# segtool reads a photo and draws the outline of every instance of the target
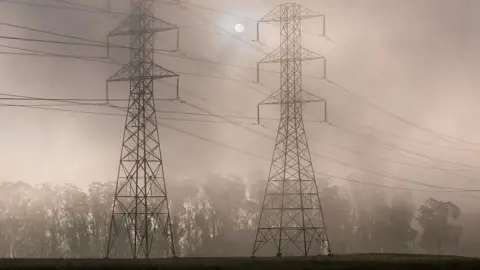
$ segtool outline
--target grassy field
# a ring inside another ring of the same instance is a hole
[[[145,270],[164,269],[211,269],[264,270],[268,269],[277,270],[305,270],[309,269],[330,270],[345,270],[355,269],[370,270],[374,269],[389,270],[405,269],[412,270],[448,269],[457,270],[480,270],[480,259],[457,257],[418,256],[391,254],[358,254],[356,255],[345,255],[330,257],[286,258],[277,259],[273,258],[192,258],[135,260],[99,259],[11,259],[0,260],[0,269],[63,269],[67,270],[88,269],[96,270],[105,269]]]

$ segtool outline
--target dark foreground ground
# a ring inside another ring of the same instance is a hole
[[[90,269],[94,270],[107,269],[143,270],[164,269],[211,269],[264,270],[268,269],[275,270],[307,270],[311,269],[326,270],[342,270],[359,269],[370,270],[374,269],[389,270],[405,269],[412,270],[448,269],[457,270],[480,270],[480,259],[457,257],[449,257],[375,254],[359,254],[357,255],[342,255],[330,257],[286,258],[279,259],[273,258],[192,258],[164,259],[134,260],[99,259],[10,259],[0,260],[0,269],[58,269],[65,270]]]

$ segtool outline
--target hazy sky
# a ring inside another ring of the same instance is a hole
[[[322,32],[321,19],[305,23],[304,47],[327,57],[329,79],[394,114],[419,126],[468,141],[480,142],[477,121],[479,95],[476,90],[480,84],[477,73],[478,68],[480,35],[476,27],[479,23],[480,2],[471,0],[297,0],[301,4],[325,14],[328,39],[310,34]],[[316,171],[366,182],[406,188],[423,189],[427,188],[360,171],[346,165],[377,171],[397,178],[454,188],[480,189],[480,150],[480,146],[453,141],[449,143],[378,110],[343,91],[317,79],[304,78],[304,88],[328,100],[330,120],[353,131],[429,157],[475,166],[479,168],[452,165],[389,150],[376,143],[318,123],[306,123],[307,130]],[[0,106],[0,181],[52,182],[56,183],[71,182],[84,187],[93,181],[112,181],[116,179],[124,121],[122,116],[90,115]],[[246,18],[258,19],[283,1],[269,0],[191,0],[192,3],[240,15],[231,16],[189,6],[182,8],[161,3],[156,4],[156,15],[181,27],[181,51],[190,57],[254,68],[257,62],[279,45],[279,28],[271,25],[262,26],[262,44],[252,42],[256,35],[255,22]],[[118,70],[118,66],[70,59],[0,55],[0,94],[12,94],[53,98],[104,98],[106,79]],[[278,75],[270,73],[263,74],[265,86],[252,83],[255,78],[254,70],[209,64],[158,55],[156,62],[173,71],[242,79],[246,82],[185,75],[181,77],[182,90],[181,97],[188,102],[216,114],[256,117],[256,104],[280,85]],[[228,173],[245,177],[253,171],[262,170],[266,181],[269,162],[239,153],[162,126],[160,132],[167,181],[200,177],[208,173]],[[0,1],[0,23],[8,23],[103,41],[107,33],[120,23],[121,19],[104,13],[73,11],[15,4]],[[249,131],[227,123],[187,122],[165,120],[160,122],[190,133],[267,158],[271,157],[274,141],[257,133],[275,136],[276,121],[264,121],[268,128],[255,125],[244,125]],[[0,44],[72,55],[105,56],[105,49],[6,40],[0,39]],[[72,40],[0,25],[0,35],[40,39]],[[460,194],[432,194],[436,197],[472,207],[478,201]],[[157,109],[204,113],[185,104],[157,102]],[[112,98],[127,98],[128,87],[127,83],[116,83],[110,86]],[[306,119],[321,120],[324,108],[319,104],[306,107]],[[172,34],[160,34],[157,38],[157,48],[170,48],[176,43]],[[59,108],[120,114],[118,110],[99,107],[76,106]],[[173,88],[158,81],[155,88],[156,95],[167,98],[174,95]],[[158,117],[220,121],[224,119],[160,113]],[[105,8],[107,0],[69,0],[76,3]],[[112,8],[119,12],[128,12],[128,0],[112,0]],[[125,62],[128,51],[118,49],[112,52],[115,59]],[[232,30],[237,23],[245,24],[245,33],[235,35]],[[52,0],[35,0],[31,3],[69,6]],[[320,63],[308,63],[307,71],[312,76],[315,67],[321,67]],[[265,117],[273,117],[278,109],[264,108]],[[418,165],[407,166],[378,159],[374,157]],[[0,100],[12,104],[39,104],[39,102],[16,102]],[[346,185],[347,181],[331,179],[332,184]],[[454,170],[425,169],[417,166],[427,166]],[[0,47],[0,52],[21,52],[14,50]],[[368,155],[360,156],[331,146]],[[255,120],[231,119],[254,124]],[[418,198],[422,199],[433,193],[422,193]],[[121,38],[114,43],[127,44]],[[478,151],[462,151],[453,149],[465,149]]]

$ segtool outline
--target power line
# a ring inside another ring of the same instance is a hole
[[[317,78],[318,79],[324,80],[330,84],[344,91],[366,103],[372,107],[400,121],[417,128],[418,129],[431,134],[437,137],[450,143],[450,141],[446,140],[445,137],[459,141],[476,145],[480,145],[480,144],[474,143],[459,139],[443,134],[437,132],[420,126],[416,124],[394,114],[377,105],[372,102],[349,90],[335,83],[327,78]],[[227,12],[223,12],[219,10],[213,9],[198,5],[185,2],[181,0],[176,0],[176,1],[186,5],[189,5],[222,13],[229,15],[236,16],[235,14],[230,14]],[[215,24],[207,19],[205,20],[209,21],[213,26]],[[162,2],[167,2],[162,0],[156,0]],[[224,30],[223,28],[216,25],[218,27]],[[256,21],[258,20],[250,19]]]
[[[4,3],[20,5],[32,7],[48,8],[53,9],[72,11],[92,12],[103,13],[101,14],[109,13],[115,16],[127,16],[126,14],[93,7],[92,6],[82,5],[89,8],[80,8],[64,6],[44,4],[40,4],[31,2],[23,2],[19,0],[0,0],[0,3]],[[210,33],[208,34],[227,36],[226,34],[208,30],[206,29],[200,29],[192,27],[186,26],[178,26],[186,30],[192,31]]]
[[[110,107],[114,107],[126,109],[126,107],[114,106],[106,102],[119,101],[128,101],[128,99],[87,99],[79,98],[75,99],[55,98],[33,97],[34,96],[17,95],[4,93],[0,93],[0,96],[5,96],[6,98],[0,97],[0,100],[15,101],[42,101],[61,102],[76,105],[93,106]],[[192,102],[182,101],[187,105],[198,110],[202,110],[208,113],[198,113],[178,111],[166,110],[160,110],[156,109],[156,112],[171,114],[176,114],[198,116],[205,116],[220,117],[225,119],[230,118],[236,119],[240,119],[257,120],[257,117],[240,116],[219,114],[215,114],[201,108],[191,103]],[[175,99],[153,99],[156,101],[175,101]],[[323,121],[307,120],[305,122],[319,123],[323,123]],[[90,103],[85,101],[103,101],[103,103]],[[267,120],[280,120],[277,118],[261,118]],[[55,104],[50,105],[39,104],[45,106],[51,106]],[[36,105],[30,105],[28,106],[38,106]],[[9,105],[16,105],[14,104],[6,104]]]
[[[5,39],[20,40],[32,42],[52,43],[56,44],[71,45],[83,46],[98,47],[104,47],[106,48],[110,47],[117,48],[132,49],[132,47],[108,43],[101,41],[70,35],[53,32],[40,29],[36,28],[27,27],[14,24],[6,23],[0,23],[2,25],[27,30],[63,37],[96,43],[97,44],[80,43],[61,41],[42,39],[33,39],[17,37],[5,36],[0,36],[0,39]],[[170,50],[162,50],[154,49],[155,53],[161,55],[169,57],[182,59],[205,63],[238,68],[252,70],[257,72],[257,68],[247,66],[239,65],[204,59],[201,59],[186,55],[184,52],[179,55],[171,54],[164,53]],[[258,69],[261,71],[275,73],[281,73],[278,71],[270,70],[266,69]],[[318,79],[322,79],[321,77],[309,75],[305,75],[308,77]]]
[[[168,128],[199,139],[205,141],[209,142],[228,149],[241,153],[254,157],[267,161],[271,160],[268,158],[264,157],[235,148],[225,144],[220,143],[214,140],[210,139],[197,135],[169,125],[164,123],[159,124]],[[123,114],[108,113],[71,110],[35,107],[34,106],[22,105],[10,106],[10,104],[6,104],[0,103],[0,105],[4,106],[13,107],[20,107],[33,109],[46,110],[66,112],[72,113],[89,114],[97,115],[118,116],[124,117]],[[333,178],[347,181],[365,185],[378,187],[383,188],[401,190],[405,190],[423,192],[438,192],[443,193],[452,191],[438,190],[421,190],[407,189],[388,186],[381,185],[365,182],[348,179],[337,176],[328,175],[324,173],[316,172],[316,174],[324,175]],[[178,119],[157,117],[157,119],[162,120],[171,120],[178,121]],[[478,190],[461,190],[461,192],[475,192]],[[120,107],[115,109],[121,109]]]
[[[28,41],[43,42],[63,44],[76,45],[88,46],[97,47],[108,47],[105,45],[99,45],[83,43],[79,43],[56,41],[51,40],[29,39],[24,38],[12,37],[0,36],[0,38],[9,39],[14,39]],[[196,59],[191,57],[184,56],[178,55],[171,55],[163,53],[159,53],[161,54],[170,57],[180,58],[195,61],[216,64],[227,66],[237,67],[247,69],[256,69],[243,66],[224,63],[213,61]],[[327,79],[322,78],[315,76],[307,76],[309,77],[318,79],[325,80],[331,84],[351,94],[385,113],[390,114],[389,112],[384,110],[376,105],[354,93],[338,85]],[[198,74],[183,72],[182,75],[193,76],[208,78],[227,80],[251,82],[243,79],[239,79]],[[414,142],[438,147],[442,147],[459,151],[476,152],[480,152],[480,151],[468,149],[462,149],[442,146],[430,143],[408,139]],[[410,124],[426,132],[434,132],[423,128],[405,120],[400,120]],[[50,54],[58,57],[77,58],[81,57],[75,56],[71,56],[55,54]],[[31,54],[21,54],[4,52],[0,52],[0,54],[26,55],[35,56]],[[115,45],[110,45],[115,48],[122,48],[131,49],[127,46]],[[107,44],[102,42],[92,40],[88,40],[97,43]],[[398,119],[403,119],[392,114],[390,115]],[[263,70],[265,71],[278,73],[278,71]],[[73,36],[63,35],[70,38],[74,38]],[[52,32],[45,31],[43,32],[52,34]],[[76,37],[79,39],[87,40],[85,39]],[[111,63],[104,61],[100,61],[106,63]],[[0,23],[1,24],[7,25],[9,24]],[[85,56],[80,58],[86,58]]]
[[[390,151],[394,152],[398,151],[398,153],[407,158],[414,160],[415,162],[419,162],[418,160],[414,159],[413,158],[402,153],[401,151],[405,151],[412,154],[429,159],[432,161],[436,160],[440,161],[447,162],[439,159],[435,159],[419,153],[411,151],[411,150],[404,149],[394,145],[388,144],[382,142],[377,139],[378,140],[374,140],[374,141],[383,146]],[[454,172],[455,171],[471,171],[471,170],[449,169],[444,169],[444,172],[449,174],[455,177],[461,178],[466,180],[478,182],[479,180],[475,178],[459,174]],[[348,133],[351,135],[358,136],[364,139],[368,140],[369,139],[364,136],[360,134],[350,131],[344,128],[344,130],[343,131]],[[440,170],[443,168],[433,167],[435,169]],[[463,164],[461,165],[468,166],[472,166]],[[461,164],[459,163],[454,163],[457,164]],[[448,161],[448,163],[452,163],[450,162]]]
[[[43,100],[41,101],[63,102],[75,101],[84,102],[104,102],[102,103],[97,103],[93,104],[89,103],[83,103],[80,105],[104,105],[107,103],[107,99],[103,98],[104,99],[82,98],[49,98],[27,97],[10,97],[8,98],[0,98],[0,100],[17,101],[36,101]],[[122,102],[130,101],[127,99],[115,99],[109,98],[108,101],[111,102],[119,102],[124,101]],[[156,101],[172,101],[175,99],[153,99]],[[0,96],[11,96],[7,94],[6,94],[0,94]],[[17,96],[19,95],[10,95],[12,96]]]
[[[187,2],[180,0],[174,0],[174,2],[169,1],[161,0],[154,0],[154,1],[163,3],[171,5],[174,5],[178,3],[174,3],[176,2],[189,6],[196,7],[205,10],[211,11],[222,14],[240,18],[246,20],[257,22],[258,20],[249,17],[243,16],[225,11],[204,6]]]
[[[250,156],[266,161],[270,162],[269,158],[255,154],[230,146],[226,144],[220,143],[217,141],[200,136],[166,124],[160,122],[160,125],[179,132],[186,135],[200,139],[224,148]],[[480,190],[426,190],[410,189],[400,188],[382,185],[375,184],[371,183],[348,179],[319,172],[314,173],[318,174],[333,178],[366,185],[384,188],[391,189],[404,190],[420,192],[438,192],[442,193],[447,192],[465,192],[469,191],[473,192],[480,191]]]
[[[94,62],[108,64],[115,64],[112,62],[97,60],[95,58],[87,57],[81,57],[73,55],[52,54],[46,53],[28,53],[8,52],[0,52],[0,55],[24,56],[42,57],[53,58],[63,58],[80,60]],[[3,46],[1,45],[0,45],[1,48]],[[97,59],[101,59],[103,58],[99,58]]]
[[[480,190],[464,190],[460,191],[454,190],[424,190],[404,188],[382,185],[366,182],[344,178],[345,177],[336,176],[316,171],[315,174],[322,175],[335,179],[373,187],[388,189],[397,190],[428,193],[451,193],[472,192],[476,192]],[[159,125],[163,126],[181,133],[213,144],[221,147],[227,149],[249,156],[254,157],[261,160],[270,162],[269,158],[261,156],[224,144],[217,141],[200,136],[166,124],[164,123],[159,123]],[[469,196],[464,196],[466,197],[476,199],[480,198]]]
[[[47,34],[55,36],[63,37],[73,39],[90,42],[96,44],[63,41],[43,39],[37,39],[17,37],[7,36],[0,36],[0,39],[20,40],[23,41],[33,42],[50,43],[67,45],[84,46],[95,47],[110,48],[114,48],[133,49],[133,47],[109,43],[103,41],[71,35],[35,28],[17,25],[17,24],[4,23],[0,23],[2,25],[20,29]],[[156,53],[164,55],[170,55],[165,53],[173,50],[167,50],[153,49]]]
[[[219,115],[217,115],[213,113],[206,109],[200,107],[189,102],[188,101],[187,105],[195,109],[205,112],[211,116],[224,119],[228,119],[226,117]],[[266,138],[270,138],[269,136],[257,131],[244,126],[239,126],[234,123],[231,123],[234,125],[249,132],[257,135],[258,136]]]
[[[189,75],[200,76],[207,76],[205,75],[191,74]],[[225,78],[213,77],[219,79],[223,79]]]
[[[112,44],[107,44],[106,42],[102,42],[93,40],[89,40],[87,41],[98,43],[98,44],[83,43],[53,40],[43,39],[37,39],[27,38],[8,36],[0,36],[0,39],[17,40],[31,42],[47,43],[67,45],[80,46],[92,47],[109,48],[113,48],[132,49],[132,47]],[[155,54],[163,55],[168,57],[177,58],[194,61],[225,66],[240,68],[242,69],[257,70],[256,68],[245,66],[219,62],[210,60],[200,59],[188,56],[184,53],[177,55],[164,53],[167,52],[172,52],[172,50],[164,50],[154,49]],[[280,73],[277,71],[269,70],[265,69],[260,69],[261,71],[275,73]],[[319,78],[314,76],[310,76],[314,78]],[[72,38],[72,35],[67,37]],[[1,26],[4,23],[0,23]]]
[[[40,52],[40,53],[44,53],[55,56],[64,57],[74,58],[82,60],[86,60],[100,62],[112,64],[117,64],[112,62],[101,61],[89,58],[86,58],[78,56],[71,56],[61,55],[50,53],[44,52]],[[0,47],[4,47],[18,49],[24,50],[28,51],[39,52],[40,51],[29,50],[17,47],[7,46],[0,45]],[[442,160],[442,162],[452,163],[451,164],[463,166],[472,167],[471,165],[467,165],[458,163],[454,163]],[[220,78],[218,77],[210,76],[206,75],[192,74],[191,75],[203,77],[207,77]],[[427,157],[427,156],[420,154],[413,152],[418,155],[422,155],[423,157]],[[221,78],[224,79],[231,80],[231,78]],[[410,150],[400,149],[404,151],[408,151]],[[472,166],[475,168],[480,168],[480,167]],[[234,79],[234,80],[239,81],[238,79]],[[191,74],[185,73],[183,73],[189,75]],[[432,158],[430,157],[428,157],[428,158]]]
[[[229,118],[250,119],[252,120],[256,118],[252,117],[236,116],[213,114],[209,112],[206,114],[193,113],[174,111],[162,111],[158,110],[158,112],[167,113],[182,114],[200,116],[209,116],[220,117],[225,119]],[[409,166],[415,166],[424,168],[448,171],[448,169],[438,168],[434,167],[430,167],[412,164],[406,163],[397,162],[389,160],[385,160],[389,162],[397,163]],[[31,98],[31,100],[41,100],[46,101],[44,100],[55,101],[59,99],[56,99],[34,98]],[[243,124],[243,122],[237,123],[239,122],[234,122],[230,120],[221,122],[222,123]],[[253,132],[261,136],[266,136],[263,134],[255,132],[257,131],[248,130],[247,131]],[[105,104],[79,104],[82,105],[96,105],[105,106]],[[186,104],[198,109],[203,110],[197,106],[191,105],[193,104]],[[221,121],[196,121],[199,122],[219,122]],[[456,175],[466,179],[472,179],[461,175]],[[180,119],[180,121],[192,121],[194,120]],[[271,118],[266,120],[279,120]],[[313,122],[323,122],[321,121],[310,121]],[[353,151],[349,152],[357,153]],[[273,138],[272,136],[268,138]],[[474,179],[473,180],[478,181]],[[244,128],[246,127],[241,127]]]
[[[377,105],[355,93],[345,88],[340,86],[337,84],[326,78],[318,78],[326,81],[331,84],[350,94],[368,104],[374,108],[400,121],[410,125],[425,132],[429,133],[443,140],[447,138],[459,141],[461,142],[475,145],[480,146],[480,143],[471,142],[460,139],[431,130],[420,126],[394,114]],[[204,9],[229,15],[233,16],[242,17],[235,14],[226,12],[219,10],[195,4],[193,4],[180,0],[176,0],[176,1],[186,5],[194,6],[198,8]],[[168,3],[167,1],[161,0],[155,0],[161,2]],[[244,18],[253,21],[257,21],[257,20],[249,18]]]
[[[471,165],[444,160],[436,158],[431,157],[414,151],[399,147],[395,145],[383,142],[377,139],[373,139],[376,143],[405,152],[418,156],[434,161],[459,166],[480,169],[480,167],[478,166]],[[348,129],[337,124],[330,123],[329,127],[330,126],[333,127],[339,130],[352,135],[363,138],[367,140],[373,140],[370,138],[368,138],[362,134],[357,133]]]
[[[346,162],[343,162],[327,156],[319,154],[313,154],[323,159],[328,160],[346,167],[352,168],[372,174],[380,176],[391,179],[397,181],[423,186],[425,187],[441,189],[447,191],[447,190],[454,191],[470,191],[472,190],[453,188],[446,187],[435,185],[426,184],[418,181],[417,181],[406,178],[397,177],[391,174],[387,174],[379,171],[367,168],[363,168],[355,166]]]
[[[443,171],[449,172],[456,171],[463,171],[463,172],[467,171],[471,171],[473,170],[464,169],[460,169],[444,168],[433,166],[429,166],[417,164],[408,163],[389,159],[387,158],[374,155],[371,155],[357,151],[338,146],[339,145],[334,145],[330,143],[326,143],[327,146],[343,151],[351,153],[362,156],[366,156],[375,159],[390,163],[397,164],[405,166],[415,167],[425,169]],[[479,181],[479,180],[471,178],[461,175],[453,174],[453,175],[466,179],[475,181]],[[262,126],[272,131],[276,131],[275,130],[265,125]],[[320,141],[313,138],[312,141],[320,142]],[[393,150],[387,147],[388,150],[393,151],[395,150]],[[365,137],[361,139],[369,139]]]
[[[239,18],[245,20],[251,21],[253,22],[257,22],[258,20],[253,18],[240,15],[235,13],[229,12],[223,10],[207,7],[202,5],[196,4],[191,3],[180,0],[172,0],[175,2],[172,2],[164,0],[154,0],[154,1],[170,5],[177,5],[178,3],[197,8],[221,14]],[[324,36],[324,34],[320,34],[316,33],[310,31],[302,30],[303,33],[307,33],[316,36]]]
[[[419,192],[430,193],[430,192],[435,193],[447,193],[450,191],[441,190],[437,190],[417,189],[405,188],[389,186],[385,185],[377,184],[366,182],[356,180],[348,178],[336,176],[333,175],[320,172],[315,172],[316,174],[325,176],[334,179],[342,180],[358,184],[376,187],[388,189],[398,190],[415,192]],[[470,198],[474,198],[476,197],[472,197]]]
[[[64,58],[68,58],[86,61],[97,62],[101,63],[119,65],[118,63],[111,61],[104,61],[100,59],[108,59],[103,57],[85,56],[67,55],[54,53],[38,50],[33,50],[15,46],[0,45],[0,47],[5,48],[23,51],[29,52],[31,52],[27,54],[23,53],[7,52],[0,52],[0,54],[7,55],[13,55],[34,56],[46,56]]]
[[[91,12],[94,10],[88,9],[71,7],[54,5],[36,3],[23,1],[17,0],[0,0],[0,3],[2,3],[18,5],[33,7],[49,8],[54,9],[72,11]]]
[[[78,6],[89,9],[92,11],[95,11],[103,13],[110,13],[119,16],[127,17],[128,15],[129,14],[118,12],[116,12],[106,9],[94,7],[87,5],[75,3],[64,0],[51,0],[49,1],[54,1],[61,2],[67,4]],[[200,29],[193,27],[181,25],[176,25],[179,27],[184,29],[193,31],[202,32],[218,35],[226,35],[223,33],[221,33],[204,29]]]
[[[93,47],[108,48],[115,48],[132,49],[132,47],[126,46],[116,45],[112,44],[108,45],[106,43],[98,44],[81,43],[77,42],[59,41],[55,40],[37,39],[27,38],[8,36],[0,36],[0,39],[15,40],[25,41],[30,42],[49,43],[56,44],[68,45],[81,46]],[[168,51],[172,51],[170,50],[153,50],[156,51],[161,51],[163,52]],[[163,54],[166,55],[168,54]]]
[[[401,136],[394,132],[389,131],[381,130],[377,128],[356,122],[351,121],[344,119],[341,120],[355,125],[371,130],[378,133],[384,133],[398,138],[402,140],[409,141],[413,143],[439,148],[458,151],[467,152],[480,153],[480,150],[461,148],[457,148],[445,145],[441,145],[429,142],[414,139],[406,137]]]
[[[110,115],[111,115],[111,114],[110,113]]]
[[[42,110],[53,111],[67,112],[71,113],[88,114],[99,115],[116,116],[120,116],[124,117],[126,115],[120,114],[100,112],[96,112],[80,110],[73,110],[53,108],[44,107],[32,105],[8,104],[0,103],[0,107],[13,107],[26,108]],[[196,119],[184,119],[180,118],[160,117],[155,118],[159,120],[164,120],[184,122],[190,122],[209,123],[213,123],[232,124],[230,123],[249,125],[258,125],[254,122],[247,123],[249,122],[220,121],[215,121]],[[114,108],[116,107],[111,107]]]
[[[349,167],[369,173],[382,176],[386,178],[393,179],[397,181],[406,182],[413,184],[415,184],[427,187],[442,188],[446,190],[452,189],[451,190],[465,191],[466,190],[458,189],[453,189],[434,185],[430,185],[422,183],[417,181],[404,178],[400,178],[392,175],[386,174],[381,172],[368,169],[364,169],[356,167],[350,164],[345,163],[323,155],[318,154],[312,151],[313,156],[314,155],[338,164]],[[256,134],[266,138],[269,139],[275,139],[273,138],[275,137],[262,134],[259,134],[255,132]],[[203,108],[198,108],[201,109]]]
[[[190,11],[191,13],[205,21],[209,24],[219,29],[224,33],[225,33],[231,37],[232,38],[237,40],[255,50],[256,50],[265,55],[266,53],[262,50],[261,49],[256,47],[242,39],[228,31],[224,28],[218,25],[202,15],[199,14],[191,10]]]
[[[97,43],[102,44],[104,44],[104,42],[91,39],[85,38],[80,37],[71,35],[63,34],[51,31],[44,30],[36,28],[26,27],[27,26],[22,26],[15,24],[6,23],[2,22],[0,25],[8,26],[10,27],[37,32],[63,37],[79,40]]]
[[[457,138],[437,132],[420,126],[403,118],[396,115],[373,103],[357,94],[345,88],[340,86],[337,84],[326,78],[318,78],[326,81],[331,84],[344,91],[366,103],[377,110],[390,116],[398,120],[414,127],[418,129],[433,135],[436,137],[446,141],[447,142],[451,143],[450,141],[446,140],[446,138],[460,142],[472,145],[480,146],[480,143],[473,142]],[[88,8],[98,10],[104,12],[114,13],[114,12],[85,5],[81,5]],[[76,4],[67,1],[61,0],[54,0],[56,1],[73,4]],[[16,1],[4,0],[2,2],[14,2]],[[180,1],[184,4],[188,4],[193,5],[186,2]],[[117,14],[125,15],[127,14],[118,13]],[[232,34],[227,31],[228,35]],[[224,32],[224,29],[220,27]],[[216,10],[220,13],[221,11]],[[245,41],[239,39],[243,42]]]
[[[446,190],[444,191],[453,190],[460,191],[464,191],[466,190],[458,189],[453,189],[445,187],[438,186],[425,184],[421,182],[405,178],[398,177],[391,174],[389,174],[374,170],[366,168],[360,168],[351,164],[346,163],[321,154],[318,154],[312,151],[312,155],[329,161],[335,163],[339,164],[343,166],[348,167],[368,173],[372,174],[386,178],[402,182],[405,182],[422,186],[433,188],[440,188]],[[471,179],[464,177],[467,179],[475,181],[479,181],[476,179]],[[458,175],[456,176],[463,177],[459,175]]]
[[[419,164],[415,164],[409,163],[393,160],[387,158],[381,157],[375,155],[371,155],[366,153],[353,150],[342,147],[328,143],[327,145],[330,147],[343,151],[355,154],[356,155],[362,156],[366,156],[374,159],[379,160],[390,163],[397,164],[405,166],[414,167],[425,169],[443,171],[468,171],[470,170],[454,169],[450,169],[431,166],[424,166]]]
[[[71,2],[64,0],[49,0],[52,1],[58,2],[70,5],[76,6],[94,11],[97,11],[102,13],[106,13],[123,16],[127,16],[127,14],[111,11],[111,10],[94,7],[87,5]]]
[[[15,46],[0,45],[0,47],[30,52],[34,52],[27,54],[24,53],[0,52],[0,55],[12,55],[35,56],[48,56],[53,57],[68,58],[87,61],[103,63],[107,64],[111,64],[119,66],[124,66],[117,62],[105,57],[80,56],[70,55],[66,55],[37,50],[26,49],[21,47]],[[231,81],[252,83],[253,82],[243,79],[239,79],[228,77],[215,76],[213,75],[199,74],[187,72],[176,72],[177,74],[182,75],[198,77],[205,78],[226,80]],[[103,61],[97,59],[108,59],[112,61]]]
[[[127,109],[124,107],[113,106],[108,104],[90,103],[83,103],[75,101],[63,100],[55,99],[41,98],[37,98],[27,97],[31,100],[44,101],[59,101],[64,102],[75,105],[82,105],[99,106],[113,108],[118,108]],[[167,118],[163,117],[158,119],[169,120],[188,121],[195,122],[218,123],[229,123],[226,121],[215,121],[201,120],[189,119]],[[18,107],[35,108],[51,110],[42,106],[31,105],[13,104],[8,104],[2,103],[1,106],[8,107]],[[80,111],[76,111],[60,109],[51,109],[58,111],[74,112],[85,113],[89,113],[91,112]],[[0,96],[20,97],[21,98],[26,96],[13,95],[9,94],[0,94]],[[182,113],[184,112],[166,111],[156,110],[156,112],[178,113]],[[239,124],[254,124],[256,123],[236,122],[234,123]],[[256,118],[249,118],[253,120]],[[248,118],[242,118],[245,119],[250,119]],[[191,115],[196,115],[192,113]],[[186,114],[188,113],[183,113]]]
[[[0,47],[25,51],[29,52],[33,52],[35,54],[23,54],[7,52],[0,52],[0,54],[9,55],[13,55],[36,56],[42,56],[47,55],[53,57],[71,58],[81,60],[111,64],[121,66],[123,65],[110,59],[106,57],[77,56],[71,55],[65,55],[48,52],[44,51],[27,49],[16,46],[0,45]],[[238,78],[216,76],[203,74],[199,74],[187,72],[177,72],[177,74],[189,76],[217,79],[233,81],[240,82],[244,82],[253,83],[253,80],[237,79]],[[96,59],[108,59],[112,62],[107,61],[95,60]],[[162,55],[169,56],[174,57],[174,56],[166,54]],[[190,59],[194,60],[193,58]],[[185,58],[187,57],[182,57]]]
[[[330,147],[362,156],[365,156],[393,164],[397,164],[410,167],[415,167],[423,169],[442,171],[449,174],[462,179],[474,182],[480,182],[480,180],[476,178],[470,177],[465,176],[457,173],[452,172],[454,171],[458,171],[458,170],[450,169],[436,167],[426,166],[418,164],[405,163],[396,161],[393,161],[382,157],[378,157],[355,151],[346,149],[344,148],[333,146],[329,144]],[[466,171],[464,170],[459,170],[460,171]]]
[[[446,139],[450,139],[469,144],[474,145],[480,146],[480,143],[471,142],[467,141],[437,132],[427,128],[422,127],[395,114],[381,107],[359,95],[354,92],[347,89],[335,83],[327,78],[323,79],[331,85],[349,94],[371,106],[371,107],[400,121],[416,128],[432,135],[449,143],[452,142]]]

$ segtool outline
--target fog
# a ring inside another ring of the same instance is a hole
[[[323,189],[338,189],[338,205],[333,198],[329,202],[332,213],[342,206],[368,209],[359,197],[379,199],[368,204],[388,206],[392,209],[400,196],[412,210],[406,215],[420,235],[423,231],[415,218],[421,205],[431,198],[444,202],[453,202],[461,211],[460,219],[472,219],[477,212],[478,192],[438,192],[437,186],[452,189],[479,190],[480,178],[478,157],[480,152],[480,131],[476,126],[479,94],[475,91],[480,83],[477,73],[479,34],[477,30],[480,2],[471,0],[405,0],[305,1],[297,0],[301,4],[326,15],[326,37],[320,36],[323,28],[321,19],[304,23],[303,46],[326,57],[328,79],[335,84],[305,76],[303,84],[306,90],[328,100],[328,119],[333,125],[305,122],[314,168]],[[158,117],[189,119],[193,121],[160,120],[160,138],[168,191],[174,194],[182,194],[179,182],[194,186],[213,181],[211,176],[242,179],[246,186],[259,185],[264,189],[278,121],[266,119],[256,126],[256,105],[279,86],[279,75],[272,72],[262,72],[262,84],[254,84],[256,63],[279,45],[279,27],[269,24],[261,26],[261,43],[256,43],[256,23],[251,19],[259,19],[283,1],[269,0],[192,0],[191,3],[239,16],[234,16],[188,5],[180,6],[159,2],[156,6],[156,16],[181,27],[180,51],[189,57],[252,68],[248,69],[158,55],[155,62],[173,71],[198,75],[181,75],[180,97],[188,103],[158,101],[156,109],[195,113],[246,116],[251,120],[162,113]],[[115,65],[74,59],[0,54],[0,157],[0,182],[23,183],[33,186],[43,183],[61,186],[69,182],[86,193],[92,183],[110,183],[116,180],[124,122],[122,115],[97,115],[8,106],[3,104],[48,105],[53,101],[7,101],[5,94],[50,98],[105,99],[105,81],[120,68]],[[73,40],[20,29],[2,24],[7,23],[102,41],[121,21],[111,14],[25,5],[18,2],[76,7],[56,1],[19,1],[0,1],[0,36],[67,41]],[[0,45],[14,46],[66,55],[105,56],[105,48],[98,48],[0,39]],[[94,106],[69,106],[56,104],[50,108],[121,114],[118,110]],[[175,97],[174,81],[156,82],[155,93],[159,98]],[[128,99],[128,84],[114,82],[109,89],[110,99]],[[175,35],[160,33],[156,39],[157,48],[169,49],[175,46]],[[306,105],[305,119],[323,120],[322,105]],[[369,251],[413,252],[412,246],[387,248],[385,243],[381,248],[371,247]],[[128,13],[128,0],[112,0],[112,11]],[[128,50],[114,49],[111,56],[123,64],[128,60]],[[72,2],[104,9],[108,1],[81,0]],[[464,238],[476,235],[470,220],[462,223]],[[321,63],[306,63],[308,75],[321,74]],[[278,108],[262,108],[262,117],[278,117]],[[348,248],[338,247],[340,240],[336,239],[337,249],[347,253],[356,251],[353,243],[344,243]],[[466,248],[453,248],[448,252],[472,255]],[[234,33],[234,26],[239,23],[245,25],[245,33]],[[1,46],[0,52],[26,52]],[[348,215],[337,218],[338,222],[351,221]],[[125,45],[128,40],[120,38],[112,42]],[[261,67],[277,71],[276,65]],[[386,196],[382,205],[379,197],[377,193]],[[115,105],[126,106],[126,102],[118,101]],[[376,215],[382,210],[368,210]],[[407,197],[402,189],[411,190]],[[249,224],[245,229],[255,229]]]

